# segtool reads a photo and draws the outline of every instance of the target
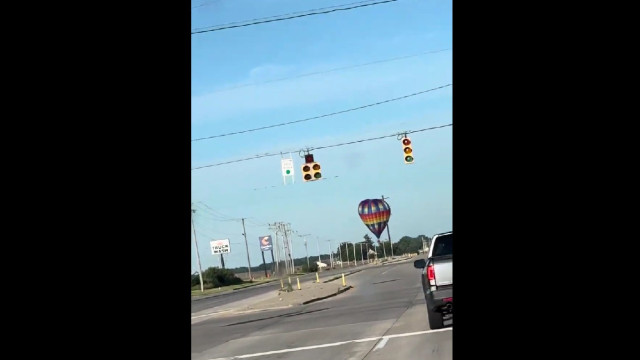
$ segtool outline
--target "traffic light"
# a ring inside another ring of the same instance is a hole
[[[306,154],[305,157],[305,164],[302,165],[302,173],[303,181],[307,182],[321,179],[322,175],[321,174],[321,167],[319,163],[315,162],[312,154]]]
[[[315,162],[310,162],[312,163],[306,163],[302,165],[302,170],[303,178],[304,182],[317,180],[321,179],[321,167],[319,163]]]
[[[412,164],[414,161],[412,146],[412,142],[411,142],[410,138],[409,138],[405,136],[402,140],[403,147],[404,159],[405,164]]]

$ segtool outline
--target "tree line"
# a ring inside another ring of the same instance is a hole
[[[375,256],[379,259],[384,258],[385,252],[387,257],[391,257],[391,245],[389,241],[374,241],[369,234],[364,234],[363,240],[355,243],[355,258],[354,255],[354,242],[341,242],[332,254],[334,261],[352,262],[354,259],[367,261]],[[428,247],[431,240],[430,236],[420,235],[416,237],[404,236],[399,240],[393,244],[393,255],[398,255],[410,253],[418,253],[423,247],[423,238]],[[220,269],[213,267],[203,271],[203,282],[207,282],[204,275],[208,274],[211,284],[231,281],[227,273],[248,273],[248,267],[244,266],[228,269]],[[293,259],[294,266],[301,267],[304,272],[313,272],[317,271],[317,266],[318,256],[309,255],[308,259],[310,265],[307,269],[307,256]],[[265,272],[265,265],[269,272],[273,270],[273,262],[269,261],[267,263],[251,267],[251,273]],[[320,256],[323,263],[329,263],[330,254],[321,254]],[[220,271],[214,271],[210,269],[227,270],[226,272]],[[199,285],[198,276],[196,272],[194,275]],[[375,255],[369,254],[369,250],[373,250]],[[269,257],[265,252],[265,260]]]

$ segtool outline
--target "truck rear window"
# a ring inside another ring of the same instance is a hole
[[[440,236],[436,238],[433,250],[432,256],[438,256],[453,255],[453,235],[451,234]]]

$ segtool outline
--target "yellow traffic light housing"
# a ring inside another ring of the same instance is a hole
[[[321,171],[321,167],[319,163],[315,162],[312,154],[306,154],[305,157],[305,164],[301,166],[302,172],[303,181],[307,182],[310,181],[320,180],[322,176]]]
[[[411,142],[410,138],[409,138],[405,136],[402,140],[403,148],[403,152],[404,160],[405,164],[412,164],[414,161],[412,146],[412,142]]]

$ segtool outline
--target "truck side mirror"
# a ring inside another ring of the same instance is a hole
[[[421,269],[425,268],[426,264],[426,260],[424,259],[420,259],[415,261],[414,262],[414,267],[420,269]]]

